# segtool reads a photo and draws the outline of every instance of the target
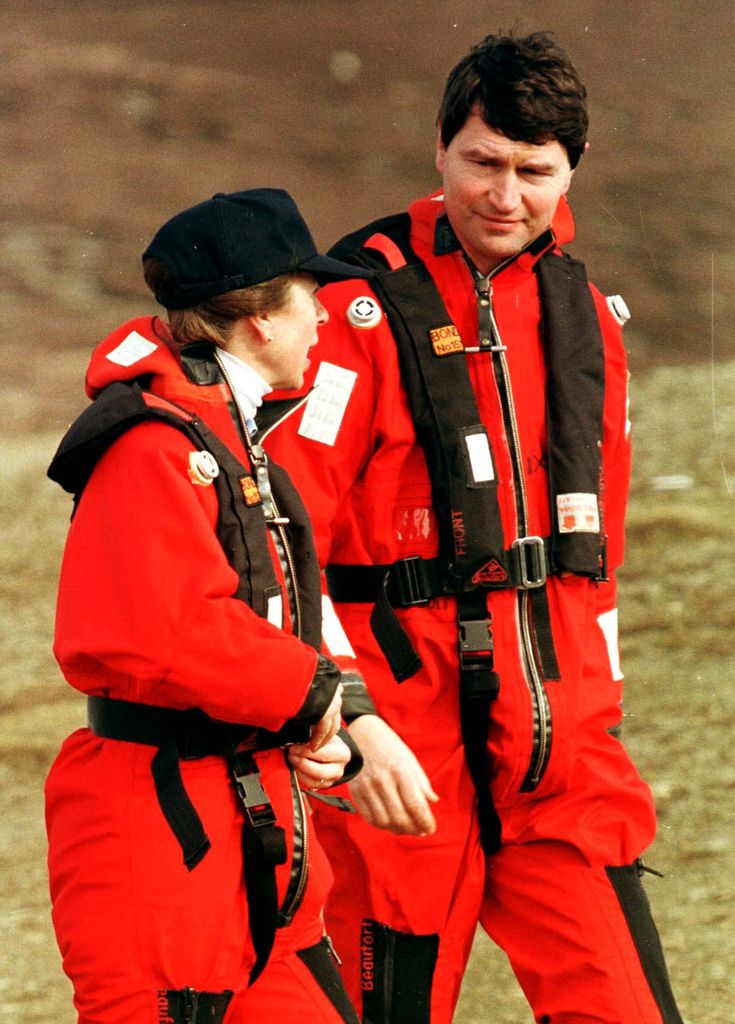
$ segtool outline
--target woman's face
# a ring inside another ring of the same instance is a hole
[[[303,383],[305,371],[311,366],[307,354],[318,342],[317,328],[328,321],[328,313],[317,296],[318,282],[309,274],[298,274],[293,277],[285,302],[277,311],[267,314],[271,339],[267,341],[261,352],[262,368],[260,372],[274,389],[298,389]]]

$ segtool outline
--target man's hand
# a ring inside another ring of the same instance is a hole
[[[351,751],[339,736],[334,736],[320,746],[316,751],[308,744],[294,744],[287,749],[288,760],[297,772],[298,781],[302,788],[312,790],[321,789],[337,783],[342,777],[345,768],[351,756]]]
[[[349,730],[363,754],[364,766],[359,775],[349,784],[352,798],[358,810],[369,823],[397,834],[406,834],[420,836],[429,835],[435,831],[436,823],[430,804],[437,802],[439,798],[433,790],[424,770],[411,750],[386,722],[374,715],[363,715],[353,722]]]

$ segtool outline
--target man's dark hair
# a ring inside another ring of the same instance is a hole
[[[487,125],[513,140],[537,144],[556,140],[566,148],[572,169],[576,166],[584,150],[588,125],[586,90],[569,58],[547,33],[537,32],[524,37],[489,35],[473,48],[455,67],[449,75],[437,120],[440,127],[442,141],[445,147],[463,126],[476,104]]]

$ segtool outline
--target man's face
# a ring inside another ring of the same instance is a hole
[[[565,147],[555,140],[538,145],[512,140],[488,126],[475,108],[461,129],[446,147],[438,138],[436,165],[443,177],[445,205],[450,222],[464,249],[482,275],[491,272],[496,266],[522,249],[549,227],[560,197],[568,191],[573,173]]]

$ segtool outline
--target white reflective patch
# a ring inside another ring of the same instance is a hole
[[[474,481],[476,483],[491,481],[495,478],[494,469],[488,439],[484,432],[465,435],[465,439]]]
[[[381,322],[383,314],[381,309],[376,300],[369,296],[361,296],[353,300],[347,310],[347,319],[354,327],[362,329],[369,329]]]
[[[283,597],[279,594],[268,598],[267,605],[267,621],[281,629],[283,628]]]
[[[329,654],[333,657],[345,656],[355,658],[355,653],[334,608],[333,604],[329,596],[324,594],[322,598],[322,637]]]
[[[618,639],[618,610],[616,608],[598,615],[598,623],[605,638],[613,679],[617,681],[623,679],[620,661]]]
[[[133,331],[105,357],[110,361],[124,367],[130,366],[148,356],[157,349],[157,345],[137,332]]]
[[[626,382],[626,411],[625,434],[626,438],[629,437],[632,425],[630,418],[630,372],[628,372]]]
[[[315,390],[311,393],[305,407],[297,434],[326,445],[334,445],[358,374],[348,369],[326,362],[322,362],[315,378]]]
[[[577,492],[557,495],[557,508],[559,533],[566,533],[579,532],[594,533],[599,532],[599,514],[596,494]]]

